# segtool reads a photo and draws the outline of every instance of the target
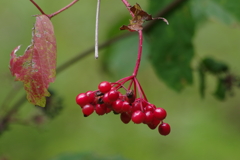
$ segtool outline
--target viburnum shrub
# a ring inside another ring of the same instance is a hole
[[[82,93],[78,94],[76,98],[76,102],[82,109],[84,117],[88,117],[90,115],[95,111],[97,115],[103,115],[112,112],[117,115],[120,114],[120,118],[122,122],[126,124],[132,121],[136,124],[146,124],[150,129],[154,129],[158,127],[158,130],[161,135],[168,135],[170,132],[170,125],[163,122],[167,116],[167,112],[162,108],[158,108],[153,104],[149,102],[142,88],[140,83],[137,78],[138,71],[140,64],[142,52],[143,36],[142,37],[143,22],[146,21],[156,19],[162,19],[168,24],[167,20],[163,18],[154,18],[141,9],[140,5],[138,4],[131,6],[129,4],[126,0],[122,0],[122,1],[130,12],[132,19],[128,26],[123,25],[120,29],[122,30],[137,31],[139,36],[139,40],[138,53],[136,64],[132,75],[126,77],[119,80],[115,82],[111,82],[105,81],[99,83],[97,90],[93,91],[87,91],[86,93]]]

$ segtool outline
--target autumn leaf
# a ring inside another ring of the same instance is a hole
[[[36,15],[36,22],[33,29],[32,36],[32,42],[30,46],[29,45],[24,54],[24,55],[18,57],[15,53],[20,49],[20,46],[17,47],[11,52],[10,67],[11,74],[16,77],[15,81],[21,81],[24,83],[24,87],[27,93],[27,97],[28,101],[35,105],[44,107],[46,103],[46,97],[50,97],[50,94],[47,89],[48,89],[49,83],[54,82],[56,73],[56,43],[53,26],[49,18],[45,15]]]
[[[120,30],[128,30],[132,32],[135,31],[143,30],[143,26],[142,26],[145,21],[148,21],[157,19],[161,19],[168,24],[168,21],[164,18],[160,17],[154,18],[146,12],[141,9],[140,5],[136,3],[134,6],[130,7],[130,10],[134,15],[132,19],[131,21],[130,19],[130,24],[128,26],[124,25],[121,28],[120,26]]]

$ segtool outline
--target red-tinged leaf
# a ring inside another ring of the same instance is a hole
[[[16,77],[16,81],[21,81],[24,83],[24,87],[27,93],[27,97],[28,101],[35,105],[44,107],[46,103],[46,97],[50,97],[50,94],[47,89],[48,89],[49,83],[54,82],[55,77],[56,73],[56,43],[53,26],[50,20],[47,16],[43,15],[36,16],[36,22],[32,34],[32,42],[30,46],[26,50],[24,55],[18,57],[15,53],[19,50],[20,46],[16,47],[11,53],[10,68],[12,75]]]
[[[130,20],[130,24],[128,26],[124,25],[121,28],[120,26],[120,30],[128,30],[132,32],[134,31],[138,31],[143,29],[143,26],[142,26],[145,21],[153,20],[157,19],[161,19],[168,24],[168,21],[164,18],[160,17],[156,18],[154,18],[146,12],[141,9],[140,5],[136,3],[134,6],[130,7],[130,11],[134,14],[134,16],[132,20]]]

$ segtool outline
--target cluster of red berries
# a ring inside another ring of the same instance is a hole
[[[85,93],[81,93],[77,95],[76,99],[76,103],[80,106],[85,117],[89,116],[95,111],[99,115],[103,115],[108,113],[112,111],[115,114],[120,114],[121,121],[126,124],[132,120],[136,125],[142,123],[147,124],[150,129],[155,129],[158,125],[158,130],[161,135],[168,135],[170,132],[170,125],[163,122],[167,115],[166,111],[162,108],[156,108],[155,105],[148,102],[143,98],[137,98],[133,90],[126,90],[126,94],[123,94],[117,90],[123,87],[117,84],[104,81],[98,85],[98,90],[94,91],[89,91]]]

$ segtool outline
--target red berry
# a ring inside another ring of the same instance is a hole
[[[162,120],[166,118],[167,114],[167,112],[162,108],[156,108],[154,111],[154,117],[157,119]]]
[[[89,98],[89,103],[93,103],[95,99],[95,93],[92,91],[87,91],[86,94]]]
[[[126,124],[130,122],[131,118],[128,114],[124,112],[125,113],[121,113],[120,117],[122,122]]]
[[[124,101],[122,105],[122,112],[127,112],[131,111],[131,107],[132,108],[130,104],[126,101]]]
[[[100,92],[105,93],[109,92],[111,89],[111,83],[106,81],[101,82],[98,86],[98,90],[99,88]]]
[[[100,104],[96,104],[95,108],[95,112],[99,115],[104,115],[106,112],[106,110],[105,106],[104,106]]]
[[[171,130],[170,125],[167,123],[163,123],[159,125],[158,130],[160,134],[165,136],[169,134]]]
[[[119,97],[119,92],[115,90],[112,90],[108,92],[108,97],[110,101],[116,101]]]
[[[84,115],[84,117],[86,117],[90,115],[94,112],[94,106],[90,104],[87,104],[83,106],[82,111]]]
[[[112,105],[113,110],[117,113],[120,113],[122,110],[123,101],[119,100],[117,100],[113,102]]]
[[[143,122],[144,120],[144,118],[145,116],[143,112],[139,110],[138,110],[134,112],[133,113],[131,118],[134,123],[139,124]]]
[[[132,111],[135,112],[133,111],[141,110],[141,102],[137,101],[138,102],[134,102],[132,105]]]
[[[113,110],[110,108],[106,107],[106,114],[111,112]],[[102,105],[104,105],[103,103]]]
[[[145,106],[145,111],[149,111],[154,112],[154,111],[156,108],[157,107],[153,104],[149,104]]]
[[[125,94],[124,96],[123,94],[119,92],[119,98],[117,98],[123,101],[126,101],[127,98]]]
[[[151,111],[147,111],[146,113],[145,111],[145,116],[144,123],[146,124],[150,124],[153,120],[154,116],[152,112]]]
[[[76,103],[82,107],[87,104],[89,103],[89,98],[85,93],[81,93],[77,95],[76,99]]]
[[[161,121],[157,119],[153,118],[152,122],[148,124],[148,127],[153,130],[154,129],[156,128]]]
[[[104,103],[109,105],[113,102],[111,100],[110,102],[109,95],[108,93],[105,93],[102,99]]]

